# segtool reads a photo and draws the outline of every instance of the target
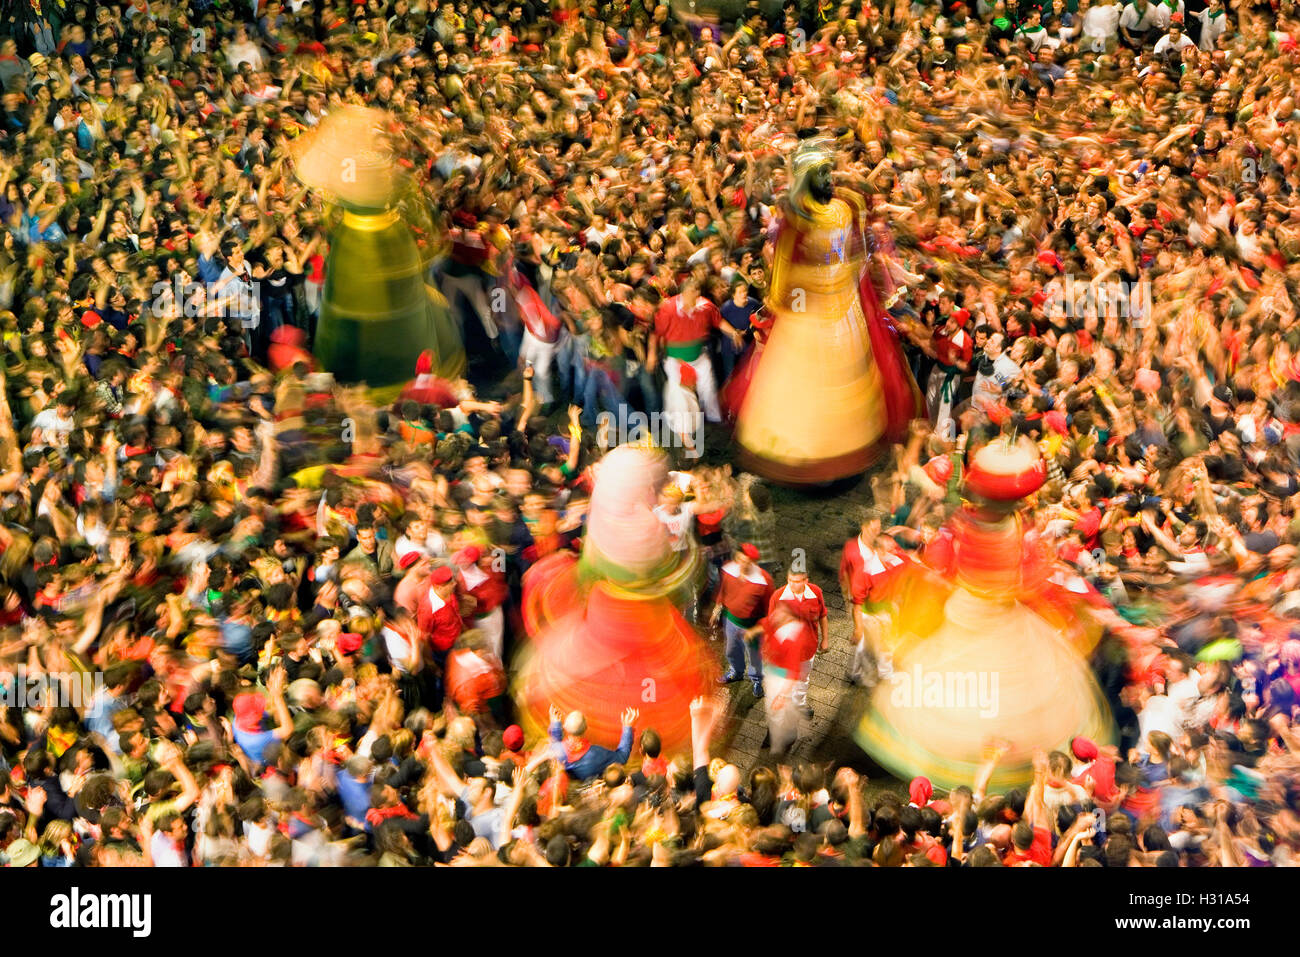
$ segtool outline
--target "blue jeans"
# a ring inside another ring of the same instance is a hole
[[[598,367],[587,367],[583,392],[581,422],[582,426],[587,429],[595,428],[598,414],[602,410],[617,414],[623,400],[608,372]]]
[[[625,399],[630,395],[634,385],[638,387],[643,397],[644,411],[649,415],[654,415],[662,411],[661,405],[653,374],[642,365],[634,376],[627,377],[624,382],[623,394]]]
[[[747,639],[743,636],[745,630],[724,615],[725,653],[729,672],[738,676],[744,673],[751,681],[762,681],[763,672],[759,644],[759,639]],[[748,670],[745,669],[748,658]]]
[[[586,369],[582,357],[585,352],[585,343],[565,330],[561,332],[556,358],[556,367],[561,391],[570,395],[575,403],[580,403],[584,395],[586,377]]]
[[[744,350],[744,345],[740,348],[735,347],[729,339],[723,338],[720,344],[721,374],[721,382],[725,383],[731,376],[738,361]]]
[[[499,340],[508,362],[513,366],[518,363],[523,334],[523,327],[521,322],[515,321],[513,315],[502,319],[499,323],[500,336]]]
[[[286,295],[265,295],[263,303],[263,320],[266,326],[265,335],[269,338],[270,333],[285,325],[296,325],[297,309],[295,299],[291,293]]]

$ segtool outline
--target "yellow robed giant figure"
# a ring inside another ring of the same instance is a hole
[[[834,157],[826,140],[802,143],[792,159],[791,187],[777,239],[770,290],[765,304],[773,325],[737,414],[736,438],[744,468],[785,484],[822,483],[859,473],[868,468],[889,440],[901,438],[909,420],[920,413],[920,395],[875,297],[867,269],[868,210],[861,195],[831,185]]]

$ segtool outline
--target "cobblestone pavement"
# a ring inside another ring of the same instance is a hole
[[[810,581],[822,588],[829,612],[830,650],[814,660],[808,700],[814,713],[812,720],[801,719],[799,737],[786,758],[847,764],[868,775],[878,787],[903,787],[880,768],[854,742],[851,735],[866,704],[866,692],[847,682],[853,649],[851,618],[838,584],[838,569],[843,543],[857,532],[861,509],[871,501],[869,474],[824,488],[802,489],[771,488],[777,517],[777,546],[787,568],[795,549],[803,549]],[[767,727],[764,701],[754,699],[749,682],[741,680],[729,686],[729,719],[724,756],[747,773],[757,764],[775,764],[765,742]],[[721,656],[722,641],[713,642]]]

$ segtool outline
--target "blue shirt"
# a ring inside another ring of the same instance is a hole
[[[359,781],[344,769],[337,775],[336,782],[338,793],[347,815],[355,820],[365,822],[367,813],[371,806],[371,799],[370,794],[371,784],[369,780]],[[370,825],[366,821],[366,831],[371,830]]]
[[[205,284],[215,284],[221,276],[223,268],[214,257],[208,257],[201,254],[197,262],[197,269],[199,280]]]
[[[85,715],[84,721],[89,730],[102,736],[110,748],[115,752],[119,751],[118,735],[114,731],[112,717],[126,705],[122,699],[109,694],[106,690],[96,695],[90,708]]]
[[[53,221],[42,231],[39,226],[41,216],[33,214],[28,214],[23,216],[23,231],[27,238],[28,243],[47,242],[61,242],[67,238],[57,221]]]
[[[265,752],[268,746],[277,740],[274,731],[266,731],[250,732],[236,726],[233,730],[233,736],[236,743],[250,759],[260,764],[265,764]]]
[[[723,318],[738,331],[743,332],[749,328],[751,318],[757,311],[760,305],[758,301],[751,297],[742,305],[737,306],[733,299],[728,299],[720,309]]]
[[[588,780],[602,773],[612,763],[627,763],[632,750],[634,733],[633,727],[623,726],[618,748],[615,752],[594,744],[589,745],[586,751],[574,761],[563,756],[565,770],[580,780]],[[550,726],[549,733],[552,740],[558,746],[563,738],[563,728],[558,721]]]
[[[238,656],[242,663],[248,661],[255,651],[252,630],[248,625],[236,622],[222,621],[220,625],[223,649],[229,653]]]

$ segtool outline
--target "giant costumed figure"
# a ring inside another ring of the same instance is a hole
[[[442,378],[453,379],[464,370],[465,356],[460,336],[443,297],[425,281],[426,268],[432,256],[425,227],[423,251],[417,241],[417,228],[427,221],[427,209],[402,166],[395,160],[389,136],[389,117],[380,110],[348,105],[330,112],[313,131],[300,139],[295,148],[296,174],[302,182],[322,192],[332,207],[325,287],[313,351],[322,366],[344,382],[363,382],[372,387],[391,386],[406,379],[416,356],[427,348],[434,357],[434,369]]]
[[[983,446],[971,458],[963,480],[968,503],[949,523],[955,555],[951,574],[941,574],[919,563],[910,563],[894,577],[893,620],[887,639],[893,672],[874,689],[869,709],[856,731],[857,742],[888,770],[904,778],[922,774],[946,789],[973,782],[990,742],[1006,742],[1006,752],[992,779],[995,789],[1028,786],[1034,751],[1064,748],[1076,734],[1102,744],[1115,741],[1110,713],[1086,660],[1100,632],[1086,612],[1088,604],[1105,602],[1077,576],[1064,571],[1025,521],[1020,507],[1046,480],[1046,465],[1033,441],[1003,437]]]
[[[662,451],[625,444],[609,452],[598,465],[581,558],[564,551],[539,560],[523,577],[523,619],[529,639],[516,664],[514,693],[523,725],[534,734],[545,734],[551,705],[566,713],[580,709],[587,718],[590,739],[610,748],[619,740],[623,708],[639,708],[642,724],[659,732],[665,753],[690,744],[690,701],[712,691],[718,674],[715,656],[679,610],[694,594],[703,568],[696,548],[674,552],[667,528],[652,511],[668,471],[667,457]]]
[[[828,139],[816,139],[803,142],[792,155],[791,186],[778,233],[766,309],[773,324],[740,401],[735,434],[743,467],[778,482],[792,484],[828,482],[865,471],[890,443],[904,438],[909,420],[924,414],[921,395],[904,360],[900,344],[880,306],[868,267],[869,222],[864,197],[832,185],[834,158]]]

